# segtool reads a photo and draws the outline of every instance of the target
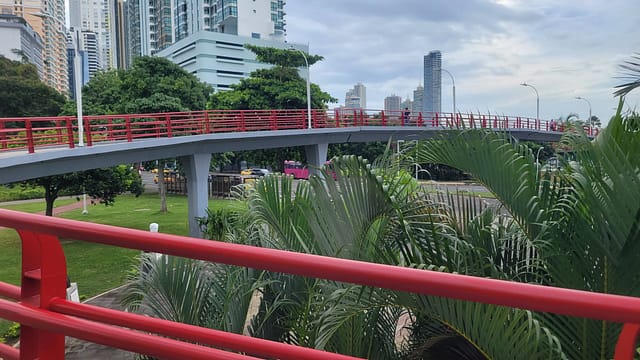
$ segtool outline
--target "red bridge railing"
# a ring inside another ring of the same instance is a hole
[[[85,116],[83,120],[85,146],[91,146],[96,143],[115,141],[131,141],[147,138],[162,138],[217,133],[303,129],[308,127],[306,110],[209,110],[203,111],[165,113]],[[333,111],[321,110],[312,110],[312,128],[352,127],[357,126],[393,126],[455,128],[528,129],[542,131],[562,132],[562,125],[556,125],[551,121],[509,116],[472,114],[428,113],[406,114],[400,111],[386,111],[358,109],[337,109]],[[75,116],[57,117],[5,118],[0,118],[0,151],[27,149],[29,153],[35,152],[37,148],[56,146],[67,146],[72,149],[78,142],[78,125]],[[589,135],[596,135],[597,129],[585,126],[585,132]]]
[[[637,337],[640,332],[640,298],[603,294],[414,269],[211,241],[42,216],[0,209],[0,225],[16,229],[22,240],[22,287],[0,282],[0,295],[16,302],[0,299],[0,318],[21,323],[20,350],[0,344],[0,357],[7,359],[64,359],[64,335],[147,355],[171,359],[255,359],[251,356],[285,359],[354,359],[347,356],[208,329],[72,302],[65,300],[66,262],[58,237],[155,252],[208,261],[396,290],[594,319],[624,323],[615,352],[615,360],[630,360],[634,358]]]

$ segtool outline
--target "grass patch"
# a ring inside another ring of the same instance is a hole
[[[159,232],[188,236],[187,196],[167,195],[168,214],[159,213],[160,202],[157,194],[144,194],[139,197],[128,195],[120,195],[113,206],[95,205],[88,208],[89,213],[82,215],[82,209],[77,209],[61,214],[60,217],[71,219],[148,231],[150,222],[159,223]],[[68,273],[71,280],[78,283],[80,295],[88,298],[123,284],[127,273],[134,264],[139,251],[69,239],[61,239],[67,261]],[[0,229],[0,264],[0,281],[19,285],[21,261],[21,243],[16,231],[12,229]],[[2,206],[3,208],[34,213],[44,211],[44,202]],[[233,202],[229,200],[209,200],[209,208],[218,209],[230,206]],[[0,337],[7,331],[11,323],[0,320]],[[56,207],[77,201],[73,198],[56,201]]]

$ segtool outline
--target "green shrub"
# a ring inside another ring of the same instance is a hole
[[[7,330],[1,337],[5,340],[2,342],[9,342],[15,340],[17,340],[20,336],[20,324],[18,323],[12,323],[10,327]]]

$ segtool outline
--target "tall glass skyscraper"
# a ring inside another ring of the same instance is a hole
[[[424,87],[423,108],[423,112],[441,112],[441,63],[442,57],[440,51],[436,50],[430,52],[428,55],[424,56]]]

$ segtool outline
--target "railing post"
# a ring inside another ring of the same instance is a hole
[[[172,137],[172,128],[171,119],[170,115],[165,115],[165,125],[167,133],[167,137],[170,138]]]
[[[386,126],[387,124],[386,116],[384,110],[382,110],[381,113],[381,122],[382,126]]]
[[[424,125],[423,117],[422,116],[422,112],[419,112],[418,115],[418,120],[417,125],[420,127]]]
[[[334,109],[335,123],[335,127],[338,128],[340,127],[340,110],[338,109]]]
[[[73,118],[71,117],[66,117],[65,120],[65,124],[67,135],[67,140],[69,148],[73,149],[75,146],[74,136],[73,127]]]
[[[205,123],[205,134],[209,134],[211,132],[210,130],[209,115],[209,111],[206,111],[206,109],[204,113]]]
[[[130,115],[126,115],[125,118],[125,124],[126,138],[128,142],[132,142],[133,140],[133,138],[131,126],[131,122]]]
[[[435,115],[435,122],[434,126],[439,126],[439,113],[436,112]],[[432,118],[433,120],[433,117]]]
[[[0,148],[5,149],[9,148],[8,147],[7,140],[6,142],[7,136],[5,130],[4,132],[5,127],[5,123],[4,120],[0,119]]]
[[[240,119],[241,121],[240,125],[240,129],[242,132],[246,131],[245,116],[245,112],[241,110],[240,111]]]
[[[107,140],[111,141],[112,140],[115,138],[113,134],[113,123],[111,118],[108,118],[107,121]]]
[[[92,146],[92,141],[91,126],[90,122],[91,118],[89,117],[85,117],[84,126],[85,127],[84,132],[86,140],[86,142],[85,140],[86,146]]]
[[[271,110],[270,119],[269,117],[270,123],[270,127],[269,125],[270,130],[277,130],[277,114],[276,110]]]
[[[615,360],[633,360],[636,353],[636,341],[640,333],[640,324],[634,324],[626,323],[623,327],[619,336],[618,341],[616,345],[614,357]]]
[[[28,152],[30,153],[34,153],[35,149],[33,135],[32,126],[30,118],[25,119],[25,129],[27,138],[27,142]]]
[[[22,268],[21,291],[21,303],[38,308],[47,309],[52,299],[66,299],[66,263],[63,251],[57,238],[53,235],[37,233],[25,230],[17,230],[22,240]],[[20,343],[21,359],[57,360],[64,359],[65,349],[65,338],[63,334],[49,332],[22,324],[20,334]]]

